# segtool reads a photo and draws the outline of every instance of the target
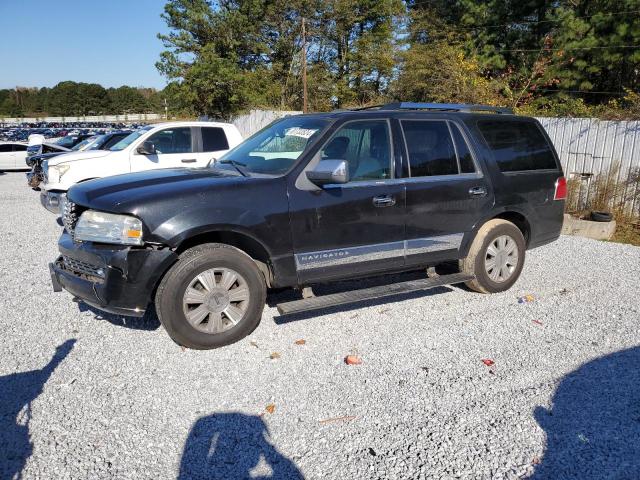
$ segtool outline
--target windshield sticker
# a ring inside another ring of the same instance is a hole
[[[315,134],[317,130],[315,129],[307,129],[299,127],[294,127],[286,130],[286,135],[289,136],[294,136],[301,137],[306,139],[310,138],[313,134]]]

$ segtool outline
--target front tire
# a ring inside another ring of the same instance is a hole
[[[181,254],[179,259],[165,275],[156,292],[155,303],[159,319],[169,335],[179,345],[194,349],[213,349],[234,343],[250,334],[259,324],[266,299],[266,287],[263,275],[249,256],[237,248],[223,244],[203,244],[190,249]]]
[[[521,274],[525,259],[526,243],[521,231],[513,223],[500,219],[493,219],[484,224],[477,233],[466,258],[459,260],[460,272],[475,275],[475,279],[466,283],[469,288],[480,293],[495,293],[505,291],[512,287]]]

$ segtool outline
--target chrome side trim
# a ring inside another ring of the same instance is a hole
[[[296,254],[295,258],[297,271],[303,271],[324,267],[337,266],[398,257],[404,257],[404,252],[405,246],[403,241],[394,242],[361,246]]]
[[[452,249],[459,249],[465,233],[457,233],[455,234],[445,235],[426,238],[415,239],[406,241],[406,246],[405,255],[411,255],[420,254]]]
[[[465,233],[452,234],[402,241],[377,244],[295,254],[296,271],[306,271],[325,267],[349,265],[358,263],[393,258],[403,258],[408,255],[413,255],[460,248]]]

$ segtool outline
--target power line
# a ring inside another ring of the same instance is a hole
[[[512,22],[504,24],[494,24],[463,27],[456,26],[456,29],[461,30],[471,30],[486,29],[507,27],[511,27],[515,25],[533,25],[549,23],[560,23],[565,21],[565,19],[557,19],[555,20],[549,20],[529,21],[525,20]],[[610,12],[584,16],[574,16],[573,19],[587,19],[602,15],[605,16],[613,16],[626,15],[640,13],[640,10],[627,10],[629,11]],[[430,0],[424,0],[422,1],[417,1],[412,5],[414,6],[422,4],[430,3]]]
[[[602,46],[584,47],[562,48],[545,48],[543,47],[535,49],[504,49],[496,50],[496,52],[536,52],[543,51],[541,52],[554,51],[579,51],[583,50],[606,49],[630,49],[628,48],[640,49],[640,45],[611,45],[609,46]]]

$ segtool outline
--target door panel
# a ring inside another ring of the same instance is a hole
[[[461,131],[456,124],[441,120],[403,120],[401,123],[405,139],[411,177],[406,182],[406,261],[408,265],[426,264],[460,257],[460,249],[466,235],[470,235],[476,223],[493,203],[493,193],[490,185],[474,157]]]
[[[15,166],[15,155],[12,150],[12,144],[0,144],[0,170],[5,169],[13,169]]]
[[[199,159],[193,144],[192,128],[188,127],[174,127],[159,131],[150,136],[146,141],[153,143],[157,153],[154,155],[142,155],[133,150],[131,154],[131,171],[137,171],[160,168],[189,167],[193,167],[198,166],[202,163]]]
[[[289,189],[291,224],[297,272],[300,284],[364,274],[402,267],[404,263],[404,212],[405,198],[403,181],[393,179],[393,159],[389,123],[385,120],[347,121],[318,152],[316,159],[345,160],[348,164],[351,179],[350,183],[309,189],[302,188],[291,183]]]

